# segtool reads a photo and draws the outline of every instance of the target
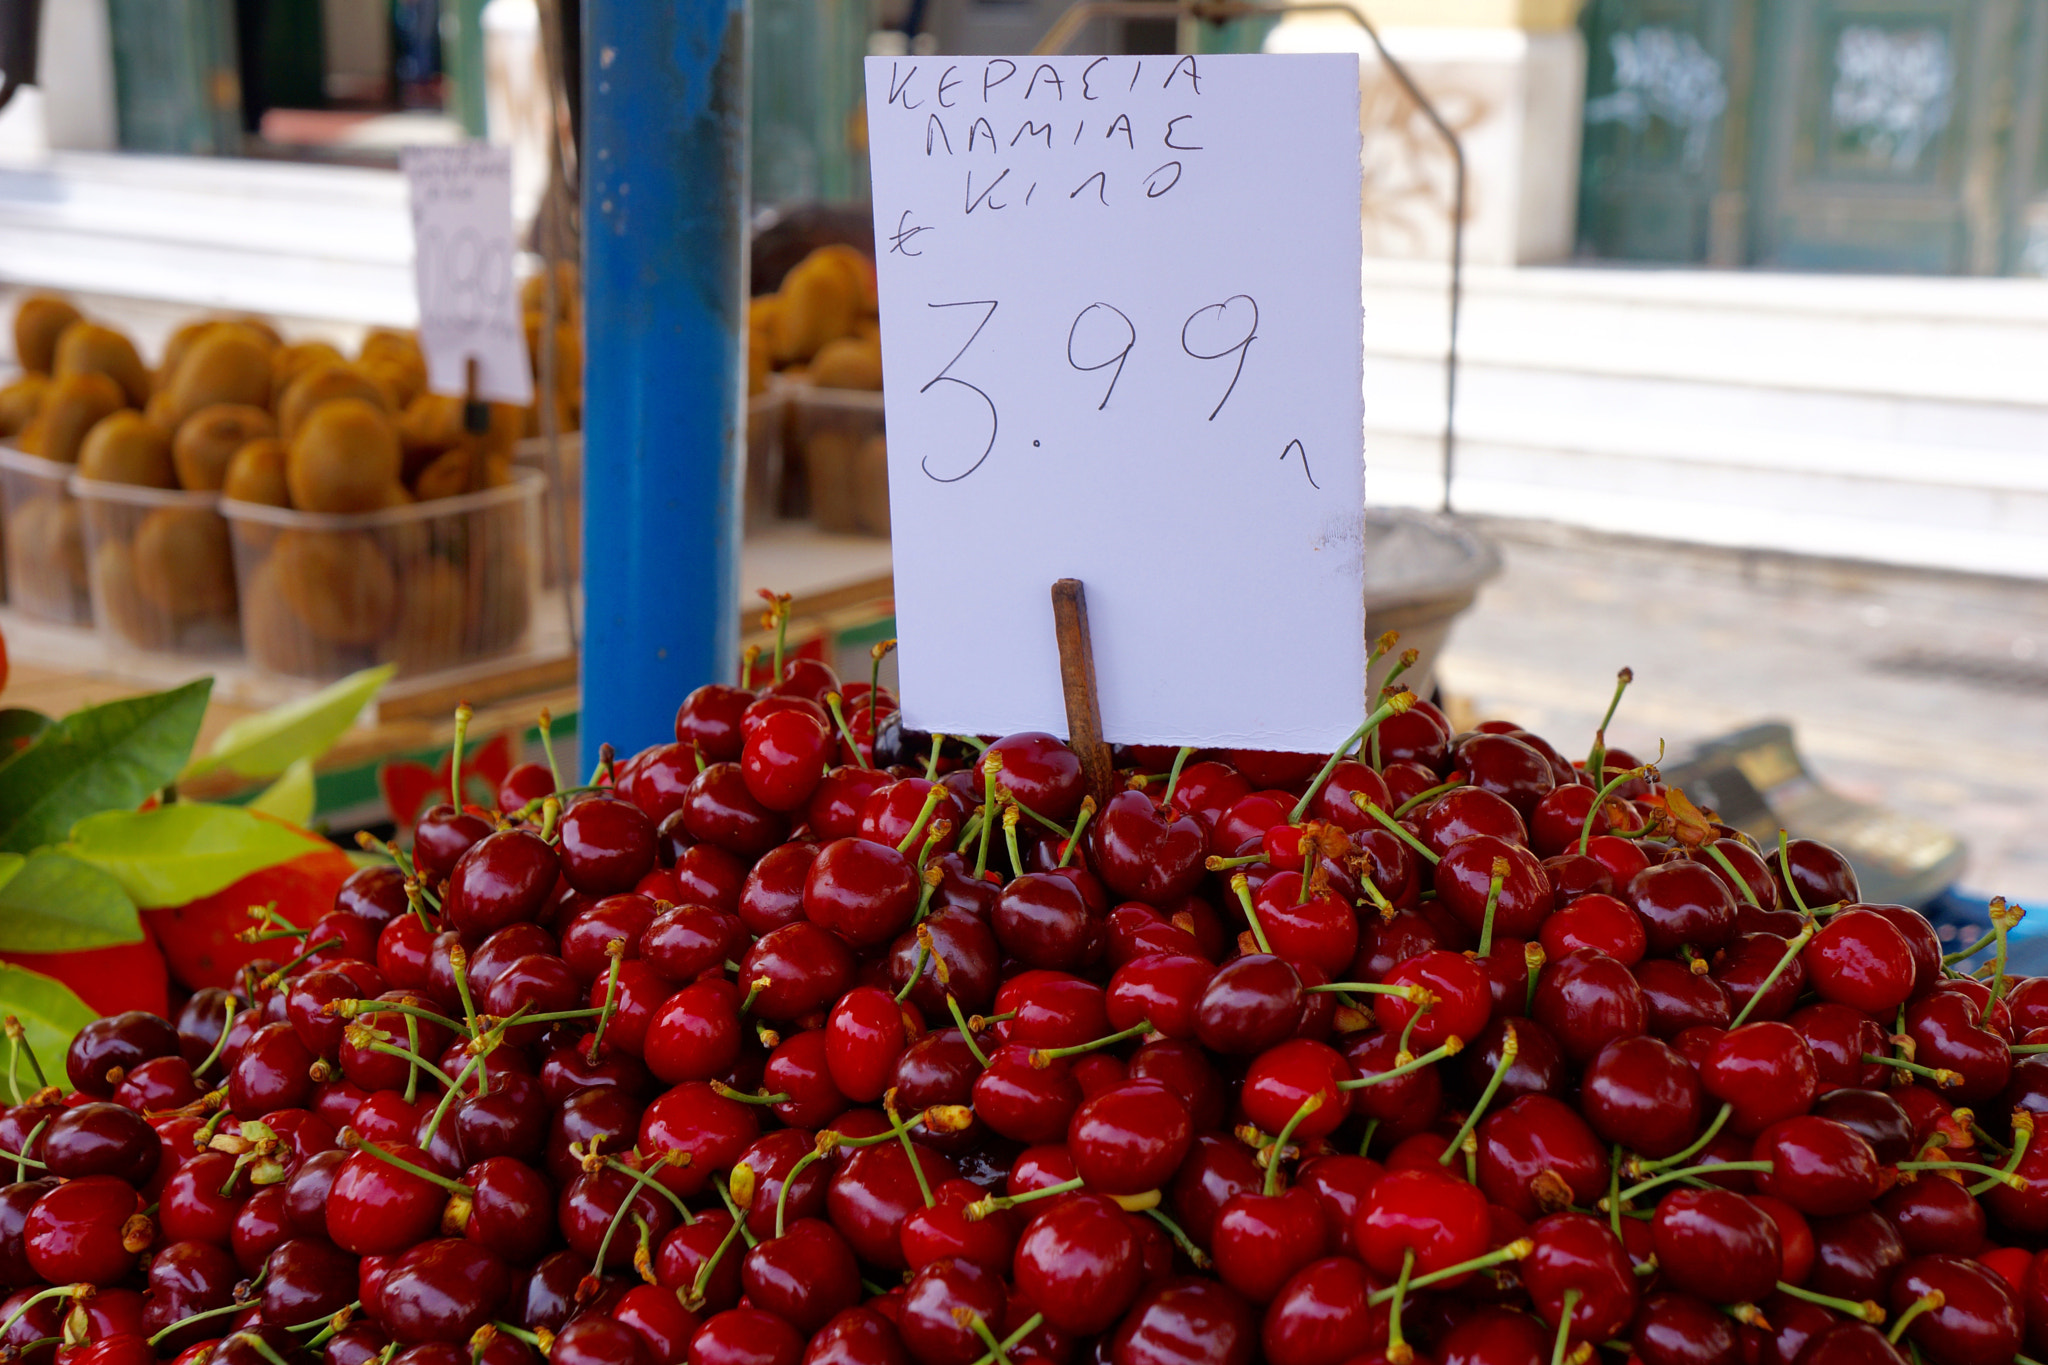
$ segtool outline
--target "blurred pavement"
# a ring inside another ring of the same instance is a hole
[[[1619,538],[1537,522],[1474,519],[1502,550],[1506,568],[1455,627],[1438,671],[1447,696],[1470,703],[1478,719],[1511,718],[1551,740],[1570,757],[1583,755],[1622,665],[1636,676],[1610,731],[1610,741],[1651,761],[1662,738],[1674,759],[1695,743],[1768,718],[1790,722],[1813,775],[1846,795],[1909,811],[1958,831],[1971,847],[1961,886],[2027,904],[2048,923],[2048,584]]]

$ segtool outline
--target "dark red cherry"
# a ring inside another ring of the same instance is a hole
[[[136,1256],[153,1241],[154,1226],[141,1215],[142,1201],[134,1189],[114,1176],[96,1175],[73,1180],[43,1193],[26,1215],[22,1229],[22,1242],[29,1267],[44,1281],[58,1284],[80,1282],[109,1287],[124,1278],[136,1264]]]
[[[741,1293],[741,1257],[733,1248],[742,1244],[733,1230],[734,1220],[723,1208],[712,1208],[697,1215],[696,1221],[676,1227],[663,1239],[655,1258],[656,1281],[664,1288],[695,1293],[701,1287],[705,1313],[720,1312],[736,1303]],[[577,1271],[579,1275],[589,1267],[585,1260]]]
[[[748,793],[769,810],[787,813],[799,810],[810,801],[839,745],[829,722],[791,708],[766,715],[746,736],[739,765]]]
[[[904,1344],[921,1365],[970,1365],[989,1353],[981,1335],[974,1330],[976,1322],[992,1337],[1000,1329],[1008,1303],[1001,1273],[970,1261],[940,1260],[921,1267],[911,1278],[900,1301],[898,1323]]]
[[[1637,1309],[1637,1279],[1632,1270],[1629,1255],[1606,1221],[1581,1213],[1561,1212],[1550,1215],[1528,1228],[1533,1249],[1517,1266],[1537,1313],[1546,1323],[1559,1324],[1569,1311],[1568,1339],[1602,1342],[1620,1333]]]
[[[1905,1329],[1905,1339],[1942,1365],[1994,1365],[2011,1360],[2022,1346],[2022,1321],[2018,1296],[1999,1274],[1978,1262],[1955,1256],[1931,1255],[1908,1261],[1890,1283],[1888,1305],[1894,1322],[1916,1302],[1939,1295],[1938,1305],[1917,1315]]]
[[[1699,1070],[1701,1087],[1715,1099],[1731,1105],[1730,1130],[1744,1136],[1756,1134],[1777,1121],[1806,1112],[1817,1094],[1818,1078],[1811,1051],[1799,1032],[1782,1023],[1766,1022],[1745,1025],[1718,1038]]]
[[[1252,1365],[1259,1352],[1258,1322],[1251,1308],[1227,1286],[1203,1277],[1175,1278],[1148,1288],[1126,1314],[1110,1345],[1109,1365]]]
[[[1814,1245],[1813,1262],[1803,1284],[1816,1292],[1856,1302],[1882,1298],[1885,1290],[1908,1255],[1902,1238],[1891,1224],[1875,1210],[1866,1209],[1856,1213],[1812,1220],[1809,1226]]]
[[[1556,786],[1556,777],[1546,757],[1523,740],[1504,734],[1480,734],[1460,742],[1453,757],[1456,769],[1464,772],[1472,785],[1504,797],[1527,819],[1541,799]]]
[[[386,1273],[378,1292],[381,1323],[396,1341],[464,1343],[495,1314],[510,1292],[512,1279],[503,1262],[487,1250],[461,1239],[440,1238],[422,1242],[403,1253]]]
[[[1874,1199],[1882,1188],[1877,1158],[1869,1143],[1844,1125],[1811,1114],[1783,1120],[1760,1133],[1753,1144],[1752,1159],[1771,1163],[1771,1169],[1755,1174],[1759,1191],[1783,1200],[1808,1216],[1832,1216],[1856,1211]]]
[[[1642,922],[1631,908],[1610,894],[1590,893],[1575,898],[1543,921],[1537,938],[1552,962],[1580,949],[1594,950],[1626,965],[1635,965],[1643,956],[1648,946]]]
[[[1031,1219],[1019,1241],[1013,1263],[1014,1282],[1056,1329],[1079,1336],[1103,1332],[1114,1326],[1135,1299],[1141,1287],[1140,1245],[1125,1212],[1106,1198],[1088,1193],[1059,1200]]]
[[[451,805],[442,802],[422,811],[415,822],[413,845],[415,865],[422,878],[438,883],[448,878],[462,855],[493,832],[491,823],[481,815],[465,811],[459,812]]]
[[[1896,1229],[1904,1252],[1909,1255],[1941,1254],[1972,1255],[1985,1243],[1987,1221],[1983,1206],[1954,1180],[1923,1178],[1896,1186],[1879,1199],[1876,1210]]]
[[[672,1151],[686,1153],[690,1159],[682,1165],[668,1164],[660,1167],[660,1182],[686,1199],[702,1191],[715,1172],[726,1170],[758,1135],[760,1126],[755,1107],[718,1094],[708,1083],[688,1082],[676,1086],[649,1104],[640,1119],[638,1148],[650,1158]]]
[[[1908,1004],[1905,1015],[1906,1031],[1915,1043],[1915,1060],[1921,1065],[1953,1072],[1960,1080],[1940,1086],[1943,1097],[1959,1104],[1982,1104],[2003,1092],[2011,1076],[2011,1051],[2006,1039],[1993,1027],[1985,1027],[1982,1003],[1964,992],[1936,989]]]
[[[43,1133],[42,1153],[48,1175],[67,1179],[108,1174],[140,1188],[155,1172],[163,1153],[156,1130],[136,1112],[113,1103],[86,1103],[60,1112]],[[174,1060],[182,1066],[182,1058],[157,1060]]]
[[[695,747],[707,762],[726,762],[739,759],[742,751],[741,717],[755,699],[752,691],[723,684],[706,684],[691,692],[678,709],[675,724],[675,737],[679,743]]]
[[[1079,759],[1061,740],[1041,732],[1022,732],[1003,737],[991,745],[974,769],[976,788],[982,787],[994,756],[1001,785],[1025,806],[1051,820],[1066,823],[1075,814],[1087,790]]]
[[[1112,796],[1090,825],[1087,836],[1091,865],[1117,896],[1162,906],[1192,893],[1202,876],[1207,840],[1203,826],[1195,817],[1158,808],[1145,793],[1126,790]]]
[[[722,969],[725,961],[736,959],[750,941],[746,929],[736,917],[699,906],[679,906],[662,911],[641,931],[636,951],[639,958],[668,981],[686,983],[706,973]]]
[[[1735,930],[1735,899],[1717,875],[1702,864],[1678,860],[1645,868],[1629,881],[1625,895],[1644,922],[1650,951],[1653,955],[1674,955],[1684,945],[1706,954],[1725,945]]]
[[[1234,1195],[1221,1206],[1210,1228],[1209,1245],[1217,1273],[1225,1283],[1256,1305],[1269,1303],[1295,1273],[1332,1251],[1329,1218],[1319,1197],[1309,1188],[1298,1186],[1271,1194],[1253,1188]]]
[[[349,911],[379,927],[407,912],[409,905],[404,889],[405,874],[399,867],[388,862],[381,862],[372,866],[358,869],[345,879],[335,897],[335,908]],[[184,1031],[182,1018],[180,1032]]]
[[[757,940],[742,957],[738,977],[752,991],[754,983],[765,978],[768,984],[755,995],[753,1012],[765,1019],[779,1023],[798,1019],[827,1007],[853,983],[856,965],[853,952],[843,937],[807,921],[783,926]]]
[[[1398,1275],[1407,1252],[1414,1252],[1414,1274],[1428,1274],[1464,1262],[1485,1251],[1491,1228],[1485,1196],[1475,1187],[1439,1168],[1391,1171],[1369,1189],[1358,1216],[1355,1237],[1368,1266],[1382,1276]]]
[[[752,1307],[735,1307],[710,1317],[691,1340],[688,1358],[691,1365],[799,1365],[804,1353],[804,1338],[799,1332],[774,1314]]]
[[[109,1098],[128,1071],[153,1058],[182,1055],[179,1035],[166,1020],[142,1011],[129,1011],[89,1022],[72,1038],[65,1056],[65,1071],[73,1086],[87,1095],[102,1099]]]
[[[768,1237],[744,1255],[741,1278],[749,1303],[771,1311],[806,1335],[816,1331],[838,1313],[859,1303],[862,1293],[859,1274],[851,1249],[831,1224],[817,1217],[788,1222],[782,1235]]]
[[[918,906],[920,885],[915,868],[904,855],[889,847],[860,839],[842,839],[822,848],[808,872],[803,893],[804,913],[813,924],[832,931],[859,950],[883,946],[909,926]]]
[[[785,840],[789,828],[785,817],[761,804],[746,787],[739,763],[719,762],[707,766],[691,783],[688,797],[679,814],[690,837],[744,860],[756,859]]]
[[[442,908],[451,926],[478,941],[511,923],[537,920],[562,868],[554,848],[526,829],[508,829],[479,840],[458,859],[450,873]]]
[[[1261,1358],[1270,1365],[1340,1365],[1371,1350],[1386,1338],[1386,1309],[1369,1306],[1370,1294],[1387,1286],[1375,1280],[1363,1265],[1347,1257],[1331,1257],[1309,1264],[1288,1281],[1266,1310],[1261,1329]]]
[[[1210,979],[1195,1010],[1194,1027],[1198,1040],[1213,1051],[1240,1055],[1258,1053],[1292,1035],[1301,1010],[1304,986],[1298,972],[1283,959],[1265,954],[1248,954],[1223,965]],[[1476,967],[1470,973],[1477,979]]]
[[[1659,1037],[1673,1038],[1689,1029],[1722,1029],[1731,1021],[1732,1014],[1726,994],[1712,976],[1695,973],[1685,962],[1667,958],[1650,958],[1638,963],[1632,971],[1650,1010],[1649,1032]]]
[[[1766,860],[1778,884],[1783,902],[1788,907],[1800,906],[1812,910],[1832,905],[1844,905],[1860,900],[1855,873],[1845,857],[1825,844],[1808,839],[1791,839],[1786,846],[1791,868],[1791,883],[1788,887],[1785,865],[1777,850],[1771,850]]]
[[[1581,949],[1546,965],[1541,972],[1530,1017],[1550,1033],[1570,1059],[1584,1064],[1614,1040],[1642,1035],[1648,1027],[1648,1006],[1641,988],[1626,966],[1603,954]]]
[[[827,1210],[832,1224],[861,1259],[892,1271],[906,1267],[901,1244],[901,1228],[912,1210],[924,1206],[923,1194],[912,1168],[911,1159],[900,1144],[893,1142],[856,1150],[833,1177],[827,1193]],[[915,1143],[916,1161],[928,1184],[935,1187],[959,1173],[950,1159]]]
[[[1651,1224],[1659,1263],[1670,1282],[1715,1303],[1756,1302],[1769,1294],[1782,1274],[1778,1228],[1769,1215],[1741,1195],[1725,1190],[1680,1189],[1662,1196]]]
[[[1505,873],[1494,908],[1493,933],[1527,940],[1535,938],[1554,905],[1554,894],[1539,860],[1529,850],[1490,835],[1476,835],[1456,842],[1442,857],[1433,871],[1433,885],[1443,906],[1476,935],[1483,931],[1495,864],[1505,863]]]
[[[1701,1127],[1702,1094],[1693,1068],[1676,1050],[1656,1039],[1641,1036],[1620,1038],[1610,1043],[1588,1064],[1582,1080],[1581,1110],[1600,1137],[1656,1159],[1674,1154],[1690,1143]]]
[[[1609,1153],[1575,1110],[1558,1100],[1542,1094],[1527,1094],[1488,1115],[1477,1130],[1479,1186],[1491,1200],[1529,1221],[1573,1204],[1587,1206],[1595,1204],[1607,1185]]]
[[[1718,1308],[1688,1293],[1662,1292],[1647,1296],[1636,1314],[1627,1337],[1642,1365],[1740,1365],[1742,1353],[1735,1323]]]
[[[1851,908],[1830,916],[1803,951],[1802,960],[1811,986],[1822,999],[1845,1005],[1874,1016],[1890,1016],[1915,990],[1916,972],[1915,958],[1905,939],[1890,920],[1874,911]]]
[[[1136,1195],[1159,1187],[1169,1180],[1188,1151],[1193,1129],[1185,1106],[1169,1088],[1154,1080],[1135,1080],[1116,1085],[1084,1101],[1074,1113],[1065,1134],[1078,1171],[1090,1189],[1109,1195]]]

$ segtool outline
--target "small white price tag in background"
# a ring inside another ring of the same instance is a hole
[[[1365,699],[1360,148],[1356,57],[1323,55],[868,58],[866,76],[884,363],[895,587],[904,719],[915,730],[978,733],[1066,729],[1049,589],[1062,576],[1084,581],[1106,739],[1326,752],[1361,721]]]
[[[478,361],[478,396],[489,401],[523,405],[533,400],[532,378],[513,273],[515,250],[511,209],[511,164],[509,148],[472,143],[454,146],[405,148],[400,163],[408,182],[415,239],[415,278],[420,310],[419,334],[429,371],[429,387],[439,394],[464,395],[468,360]]]

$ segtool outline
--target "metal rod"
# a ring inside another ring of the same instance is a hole
[[[1080,0],[1067,8],[1033,49],[1034,56],[1062,52],[1089,22],[1098,18],[1145,18],[1172,17],[1223,22],[1233,19],[1315,13],[1342,15],[1364,30],[1383,64],[1447,146],[1453,162],[1454,179],[1451,230],[1448,331],[1445,381],[1446,403],[1443,436],[1441,511],[1452,511],[1452,485],[1455,463],[1455,407],[1458,361],[1458,333],[1462,294],[1463,237],[1467,197],[1467,168],[1461,141],[1404,67],[1388,50],[1373,24],[1355,6],[1335,0],[1302,0],[1298,3],[1246,3],[1242,0]]]
[[[586,375],[582,558],[585,608],[579,733],[586,748],[604,739],[626,754],[671,735],[677,702],[695,686],[729,676],[737,655],[744,425],[748,71],[748,0],[589,0],[585,10],[583,137]]]

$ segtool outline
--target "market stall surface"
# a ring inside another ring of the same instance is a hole
[[[1961,834],[1972,850],[1960,884],[2031,906],[2048,917],[2048,584],[1623,539],[1530,522],[1480,522],[1502,547],[1506,567],[1457,625],[1439,670],[1447,692],[1469,703],[1478,718],[1509,717],[1559,742],[1592,733],[1622,665],[1636,676],[1609,737],[1647,760],[1664,740],[1673,751],[1767,718],[1790,722],[1814,775],[1845,794],[1934,820]]]

